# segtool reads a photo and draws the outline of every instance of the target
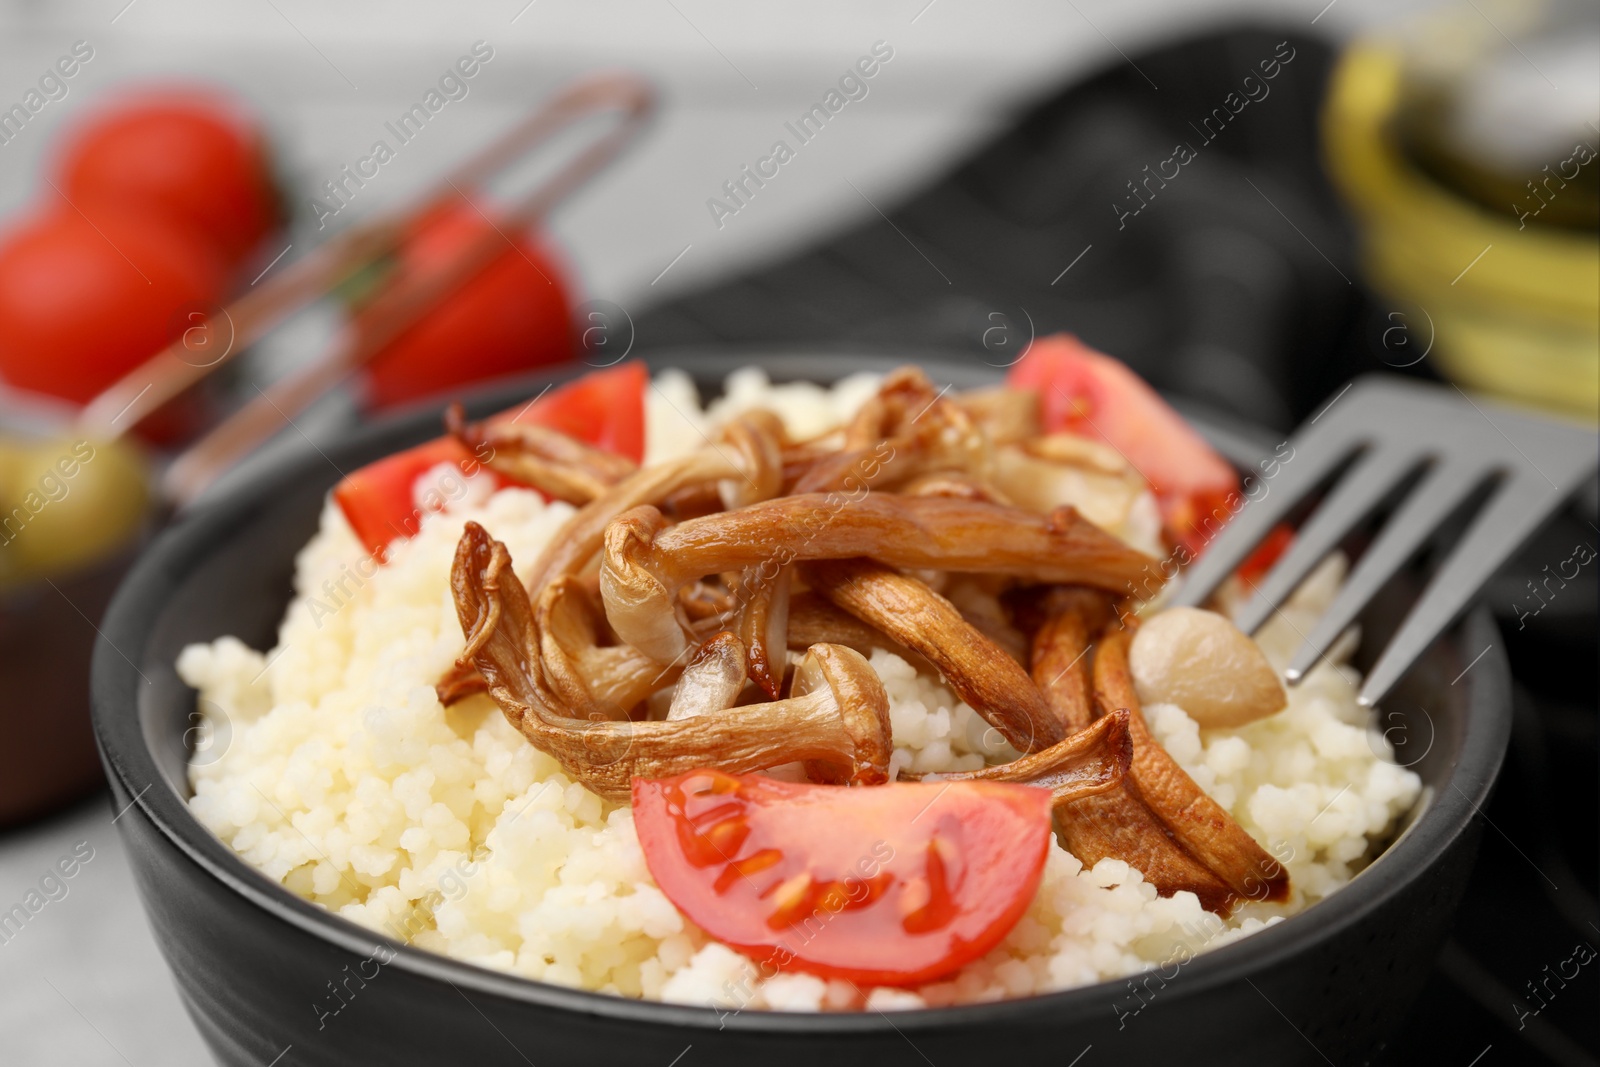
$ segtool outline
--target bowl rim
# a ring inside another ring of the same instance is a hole
[[[729,1029],[747,1033],[844,1035],[895,1030],[905,1035],[976,1023],[1015,1020],[1047,1010],[1062,1024],[1122,1000],[1121,979],[1007,1000],[894,1012],[789,1012],[765,1009],[722,1009],[643,1000],[546,983],[433,953],[353,922],[295,895],[246,862],[193,816],[186,798],[170,787],[144,737],[139,692],[142,675],[128,648],[140,655],[172,591],[210,552],[226,541],[281,489],[321,474],[330,460],[315,453],[287,458],[261,475],[180,518],[145,549],[115,595],[99,629],[91,674],[91,701],[95,735],[118,809],[152,827],[205,875],[282,922],[346,951],[365,956],[381,945],[394,954],[386,966],[521,1005],[574,1012],[601,1020],[703,1031]],[[1480,605],[1445,640],[1491,645],[1466,682],[1463,704],[1468,722],[1459,756],[1438,790],[1425,790],[1409,823],[1379,856],[1345,887],[1302,912],[1227,945],[1201,952],[1181,965],[1189,980],[1174,984],[1173,998],[1192,997],[1274,965],[1349,928],[1432,866],[1486,804],[1505,752],[1510,730],[1510,672],[1492,616]],[[858,369],[907,362],[879,349],[784,346],[708,354],[705,348],[665,349],[639,354],[655,373],[669,367],[727,370],[749,365],[784,365],[786,357],[852,354]],[[397,438],[425,440],[445,401],[430,399],[345,433],[319,451],[331,455],[354,453]],[[594,368],[569,364],[462,392],[474,407],[489,409]],[[935,364],[948,353],[921,352],[915,361]],[[1203,433],[1211,428],[1203,417],[1195,420]]]

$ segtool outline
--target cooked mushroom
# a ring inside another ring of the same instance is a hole
[[[487,683],[473,664],[455,663],[435,686],[436,695],[442,705],[448,707],[473,695],[487,692]]]
[[[1066,733],[1027,674],[1015,660],[967,622],[950,602],[916,579],[865,559],[810,563],[804,568],[807,581],[818,593],[926,658],[973,709],[999,730],[1012,746],[1023,752],[1036,752],[1061,742]]]
[[[1095,701],[1103,713],[1126,708],[1135,749],[1130,775],[1143,798],[1177,840],[1240,896],[1255,901],[1278,901],[1288,898],[1289,873],[1243,830],[1226,810],[1209,797],[1148,732],[1128,670],[1129,632],[1115,628],[1105,633],[1097,644],[1093,674]]]
[[[954,395],[951,400],[977,424],[996,447],[1036,438],[1041,433],[1039,400],[1037,393],[1002,386],[972,390]]]
[[[932,471],[912,478],[899,487],[898,491],[908,496],[939,496],[979,501],[1001,505],[1012,505],[1011,501],[986,481],[968,474],[954,471]]]
[[[757,567],[746,568],[739,582],[736,597],[739,606],[737,622],[739,636],[748,652],[748,671],[750,678],[772,698],[776,698],[781,690],[787,666],[786,658],[788,618],[792,569],[785,567]]]
[[[481,455],[485,445],[492,451],[486,465],[521,483],[533,486],[549,496],[572,503],[583,504],[601,495],[637,469],[633,462],[615,453],[594,447],[548,427],[513,420],[467,423],[461,403],[452,404],[446,413],[446,429],[474,455]]]
[[[791,594],[787,640],[789,649],[802,649],[819,642],[842,644],[867,656],[873,648],[881,648],[905,657],[915,655],[886,634],[843,610],[813,590]]]
[[[1017,509],[961,499],[870,493],[853,501],[836,501],[831,494],[806,494],[773,500],[668,526],[658,510],[647,505],[618,516],[605,531],[600,583],[608,620],[621,638],[663,663],[681,656],[688,639],[674,609],[678,588],[704,575],[739,570],[764,563],[868,556],[896,566],[1010,574],[1041,581],[1086,584],[1118,591],[1128,587],[1150,560],[1066,508],[1046,517]]]
[[[734,706],[745,683],[747,671],[745,647],[735,634],[723,630],[700,646],[690,664],[683,670],[673,694],[666,719],[670,721],[710,712],[721,711]]]
[[[1068,730],[1083,730],[1095,718],[1085,659],[1094,638],[1110,617],[1109,599],[1104,592],[1077,587],[1058,587],[1048,591],[1038,604],[1042,617],[1033,637],[1031,651],[1031,675],[1044,697]]]
[[[1165,897],[1184,890],[1195,894],[1205,909],[1225,914],[1236,896],[1220,878],[1173,839],[1129,775],[1099,795],[1055,806],[1055,826],[1062,845],[1088,867],[1108,857],[1131,864]],[[1061,588],[1046,593],[1038,607],[1045,613],[1035,633],[1033,645],[1033,679],[1069,730],[1083,730],[1095,715],[1086,660],[1093,637],[1110,618],[1110,606],[1105,594],[1093,590]]]
[[[895,369],[885,376],[876,393],[860,407],[845,428],[843,450],[847,451],[866,447],[877,441],[894,436],[904,431],[905,427],[919,420],[940,400],[941,394],[918,366],[906,365]]]
[[[678,664],[660,665],[626,644],[601,647],[597,643],[597,611],[575,578],[563,575],[541,590],[534,613],[544,681],[574,718],[595,719],[627,720],[630,710],[660,685],[669,683],[678,675]]]
[[[457,613],[468,642],[461,660],[475,663],[504,714],[532,744],[556,758],[575,779],[608,800],[625,801],[634,777],[666,777],[704,766],[739,774],[797,761],[813,761],[855,785],[885,782],[892,750],[886,693],[872,668],[853,650],[829,645],[812,646],[795,670],[790,699],[697,714],[673,721],[619,721],[578,719],[563,714],[561,704],[543,685],[536,671],[539,653],[532,608],[526,590],[512,571],[509,552],[477,523],[468,522],[458,546],[451,577]]]
[[[1071,434],[1060,433],[996,449],[990,478],[999,491],[1018,505],[1042,513],[1066,505],[1074,506],[1085,518],[1104,529],[1119,529],[1128,519],[1134,505],[1147,488],[1142,478],[1116,451],[1105,445]]]
[[[1139,871],[1162,897],[1185,891],[1194,893],[1205,910],[1226,916],[1239,897],[1217,874],[1170,837],[1166,824],[1155,814],[1130,774],[1113,790],[1062,806],[1056,813],[1056,829],[1063,846],[1089,868],[1104,858],[1120,859]]]
[[[1073,802],[1100,795],[1117,787],[1123,780],[1131,761],[1132,747],[1125,714],[1114,713],[1105,716],[1048,748],[1004,764],[975,770],[936,775],[939,780],[983,780],[1035,785],[1050,790],[1058,811]],[[902,773],[903,781],[928,777]]]
[[[600,548],[607,523],[621,513],[639,505],[660,502],[684,487],[699,484],[716,484],[726,490],[730,503],[739,504],[768,498],[782,488],[781,426],[775,426],[776,417],[767,412],[751,411],[725,425],[712,443],[678,460],[640,469],[573,515],[554,536],[532,570],[529,587],[539,588],[552,576],[571,572],[591,559]]]

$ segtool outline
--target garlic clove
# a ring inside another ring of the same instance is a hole
[[[1287,695],[1277,674],[1258,645],[1221,614],[1196,608],[1180,607],[1163,610],[1144,621],[1133,637],[1129,654],[1130,671],[1141,703],[1172,703],[1181,707],[1203,728],[1233,728],[1270,716],[1287,706]]]

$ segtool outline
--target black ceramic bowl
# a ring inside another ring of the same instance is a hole
[[[818,1015],[717,1011],[634,1001],[528,981],[416,950],[326,913],[258,874],[201,826],[187,811],[186,743],[196,699],[172,669],[183,645],[231,633],[261,649],[271,646],[290,593],[292,557],[314,531],[324,495],[338,473],[440,432],[437,411],[420,411],[358,432],[334,448],[186,519],[160,537],[135,568],[110,607],[92,671],[95,724],[137,880],[149,917],[193,1018],[220,1061],[228,1065],[492,1064],[673,1066],[988,1063],[995,1057],[1065,1066],[1094,1046],[1085,1063],[1145,1063],[1176,1056],[1185,1064],[1359,1063],[1370,1057],[1404,1016],[1442,941],[1474,859],[1477,821],[1501,763],[1509,727],[1508,672],[1489,616],[1480,610],[1433,650],[1386,705],[1386,729],[1427,785],[1419,810],[1399,839],[1348,887],[1299,916],[1192,961],[1136,1001],[1123,981],[1009,1002],[913,1012]],[[759,359],[777,379],[825,379],[902,362],[879,356],[670,353],[650,362],[686,367],[712,392],[729,368]],[[974,362],[921,357],[934,378],[964,386],[991,380],[999,373]],[[475,412],[496,411],[575,371],[562,371],[478,397]],[[1377,642],[1392,625],[1393,611],[1363,620]],[[1238,455],[1240,434],[1218,431],[1213,438]],[[1457,685],[1449,684],[1475,655],[1494,644]],[[346,1007],[326,1015],[335,986]]]

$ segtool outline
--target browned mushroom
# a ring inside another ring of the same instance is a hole
[[[741,577],[736,592],[738,634],[748,652],[748,670],[750,678],[772,698],[776,698],[781,690],[787,668],[786,653],[791,580],[791,569],[787,567],[758,567],[747,568]]]
[[[1068,730],[1081,730],[1092,722],[1095,715],[1085,658],[1094,637],[1110,619],[1110,600],[1104,592],[1078,587],[1057,587],[1046,592],[1037,605],[1042,617],[1032,639],[1031,674],[1041,692]]]
[[[934,471],[914,476],[896,490],[908,496],[940,496],[972,500],[1002,505],[1011,505],[1011,501],[986,481],[968,474],[954,471]]]
[[[1102,794],[1055,806],[1055,826],[1062,845],[1088,868],[1105,858],[1120,859],[1136,869],[1165,897],[1184,890],[1195,894],[1206,910],[1225,913],[1232,905],[1235,895],[1217,875],[1177,843],[1147,804],[1130,775]],[[1081,731],[1093,720],[1094,708],[1086,660],[1093,637],[1110,617],[1107,595],[1091,589],[1061,588],[1048,591],[1037,606],[1044,613],[1033,640],[1033,679],[1068,729]]]
[[[606,450],[596,448],[558,431],[543,426],[511,420],[467,423],[461,403],[454,403],[446,412],[446,429],[473,454],[482,455],[486,445],[491,453],[486,465],[522,484],[533,486],[550,497],[578,504],[588,503],[637,470],[633,461]]]
[[[534,620],[540,648],[543,679],[571,717],[593,720],[630,718],[630,710],[657,688],[677,677],[680,667],[676,664],[660,665],[627,645],[600,646],[597,642],[598,613],[577,579],[562,575],[543,588],[535,605]]]
[[[710,712],[721,711],[734,706],[745,683],[747,671],[745,647],[735,634],[723,630],[700,646],[690,664],[683,670],[672,697],[666,718],[670,721]]]
[[[1117,788],[1123,781],[1132,757],[1132,746],[1125,715],[1112,714],[1104,716],[1046,749],[1026,755],[1008,763],[976,770],[936,775],[939,780],[984,780],[1034,785],[1051,790],[1055,810]],[[901,780],[925,780],[928,776],[903,773]]]
[[[790,699],[697,714],[673,721],[629,721],[591,720],[569,717],[538,676],[539,648],[528,593],[512,571],[509,552],[476,523],[468,522],[458,545],[451,578],[456,608],[467,642],[461,660],[475,663],[504,714],[532,744],[556,758],[575,779],[607,800],[626,801],[633,777],[666,777],[704,766],[739,774],[797,761],[816,761],[855,785],[885,782],[892,748],[886,694],[874,671],[859,654],[840,646],[814,645],[795,670]]]
[[[1007,579],[1002,576],[965,574],[956,574],[951,576],[939,593],[955,606],[965,620],[1019,663],[1026,665],[1029,657],[1029,643],[1027,637],[1014,624],[1001,598]]]
[[[478,693],[487,693],[487,684],[474,664],[458,662],[452,666],[435,686],[436,695],[442,705],[448,707]]]
[[[1289,889],[1288,872],[1236,823],[1230,814],[1207,795],[1151,735],[1144,720],[1128,669],[1129,631],[1115,627],[1103,635],[1097,645],[1093,673],[1094,696],[1102,714],[1121,709],[1129,710],[1134,753],[1130,775],[1143,797],[1177,841],[1203,862],[1239,896],[1256,901],[1286,900]]]
[[[1108,535],[1067,507],[1048,516],[971,500],[870,493],[852,501],[837,501],[832,494],[806,494],[773,500],[668,526],[657,508],[644,506],[618,516],[605,530],[600,584],[607,617],[620,637],[663,664],[682,655],[687,638],[675,604],[678,588],[707,574],[735,571],[765,563],[867,556],[895,566],[1011,574],[1039,581],[1086,584],[1118,591],[1128,587],[1149,563],[1148,557]]]
[[[751,411],[728,423],[707,446],[679,459],[639,470],[581,509],[558,530],[535,565],[529,580],[529,588],[539,588],[553,575],[569,573],[588,562],[601,547],[606,525],[621,513],[640,505],[655,503],[690,485],[715,484],[731,505],[769,498],[781,489],[781,426],[769,412]]]
[[[918,366],[907,365],[895,369],[885,376],[876,393],[859,408],[845,427],[843,447],[845,451],[867,447],[877,441],[897,435],[908,425],[917,421],[939,401],[941,394]]]
[[[813,590],[791,594],[787,635],[788,648],[803,649],[814,643],[823,642],[846,645],[867,656],[873,648],[881,648],[905,657],[914,654],[883,632],[843,610]]]
[[[1042,432],[1040,424],[1040,403],[1036,392],[998,386],[967,391],[951,396],[951,401],[969,416],[996,447],[1033,439]]]
[[[1028,675],[1015,660],[962,618],[955,607],[920,581],[868,560],[859,559],[810,563],[804,568],[807,581],[820,595],[925,657],[976,712],[997,728],[1012,746],[1023,752],[1036,752],[1059,743],[1067,734]]]

